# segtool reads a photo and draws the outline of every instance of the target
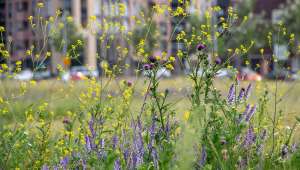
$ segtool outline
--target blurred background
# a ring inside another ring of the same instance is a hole
[[[21,64],[22,71],[15,76],[16,79],[25,80],[36,79],[36,80],[52,78],[60,74],[60,67],[66,70],[62,76],[63,80],[79,79],[83,76],[98,77],[102,72],[101,62],[105,60],[110,67],[121,62],[130,68],[122,74],[132,75],[141,62],[140,56],[178,56],[178,53],[187,51],[185,44],[176,36],[184,31],[187,36],[201,33],[200,27],[204,20],[206,10],[213,6],[218,6],[222,8],[212,17],[211,22],[218,25],[217,31],[221,32],[224,27],[221,22],[228,17],[228,8],[232,6],[240,18],[237,22],[239,26],[230,29],[228,38],[214,41],[214,47],[218,52],[218,56],[222,62],[229,57],[228,49],[240,48],[241,43],[250,43],[244,41],[249,40],[254,42],[252,47],[246,56],[234,56],[231,60],[231,65],[239,71],[248,80],[261,80],[265,78],[270,79],[296,80],[300,78],[298,73],[300,62],[298,52],[299,48],[300,24],[300,0],[190,0],[187,6],[182,6],[182,0],[45,0],[0,0],[0,21],[2,38],[0,59],[0,63],[13,67]],[[278,39],[270,45],[267,38],[278,23],[282,22],[287,34],[295,43],[291,46],[288,41]],[[175,70],[171,72],[165,70],[161,73],[167,77],[184,73],[188,73],[189,69],[183,60],[175,63]],[[175,10],[182,9],[191,15],[185,16],[175,15],[171,16],[162,11],[162,15],[156,15],[152,13],[152,9],[159,11],[158,7]],[[219,72],[219,77],[231,77],[232,73],[228,69],[224,69]],[[143,52],[137,47],[144,42]],[[5,79],[5,74],[0,76]],[[191,53],[196,52],[191,49]]]

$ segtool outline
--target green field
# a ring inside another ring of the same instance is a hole
[[[61,120],[65,116],[67,111],[76,111],[79,107],[80,102],[78,98],[81,93],[86,91],[87,85],[85,81],[81,81],[65,83],[57,80],[42,80],[34,85],[29,82],[25,83],[27,90],[24,95],[20,95],[22,88],[22,82],[14,81],[1,81],[0,95],[7,99],[10,103],[7,114],[3,115],[4,119],[1,119],[1,123],[7,123],[9,124],[24,120],[24,110],[32,106],[38,106],[46,101],[49,105],[50,111],[53,111],[57,120]],[[278,102],[278,108],[282,110],[285,115],[286,123],[289,124],[294,121],[295,116],[300,114],[300,82],[287,82],[279,81],[277,98]],[[186,78],[180,77],[169,79],[163,79],[160,84],[160,91],[164,91],[165,89],[169,89],[170,93],[169,101],[174,103],[178,117],[179,119],[182,114],[189,106],[188,96],[192,86],[192,82]],[[138,111],[141,106],[143,95],[141,92],[145,91],[147,85],[144,79],[132,77],[120,77],[112,81],[109,88],[104,93],[116,96],[121,95],[115,92],[118,87],[118,82],[121,80],[128,80],[132,81],[135,88],[134,98],[132,102],[132,111]],[[254,86],[252,94],[250,98],[250,103],[255,104],[266,88],[269,92],[269,109],[272,113],[274,106],[274,101],[276,82],[274,81],[263,81],[261,82],[252,82]],[[231,84],[231,81],[226,79],[217,79],[215,82],[215,87],[221,91],[224,96],[226,96],[228,89]],[[241,87],[246,87],[249,82],[241,82]],[[103,80],[104,82],[108,80]]]

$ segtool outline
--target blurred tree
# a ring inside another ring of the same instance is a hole
[[[287,4],[280,9],[281,18],[287,28],[288,31],[293,33],[295,36],[295,40],[297,41],[300,37],[300,0],[291,0],[293,1],[288,1]],[[295,42],[298,43],[300,42]]]
[[[67,17],[65,18],[60,18],[62,19],[56,23],[58,24],[53,25],[50,32],[50,39],[55,50],[65,55],[72,55],[72,57],[75,57],[73,53],[81,54],[83,51],[83,45],[80,43],[83,43],[83,36],[80,32],[78,27],[77,27],[73,21],[72,17]],[[75,49],[76,47],[76,51],[74,51]]]
[[[145,15],[144,20],[145,20],[145,24],[140,24],[135,27],[133,31],[132,40],[132,42],[131,42],[137,54],[137,55],[139,58],[141,54],[147,56],[152,55],[152,54],[155,49],[158,42],[160,42],[159,37],[157,37],[158,31],[157,25],[152,15],[151,11],[145,10],[143,10]],[[150,17],[151,21],[149,22],[148,20]],[[143,50],[143,52],[139,51],[142,50]],[[137,59],[139,60],[141,58]]]

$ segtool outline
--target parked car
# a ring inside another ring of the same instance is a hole
[[[260,81],[262,80],[262,76],[256,72],[252,70],[249,68],[242,68],[238,73],[237,78],[240,80],[256,81]]]
[[[223,68],[218,71],[217,72],[217,73],[215,77],[220,78],[226,78],[224,77],[229,78],[235,77],[234,76],[234,74],[232,70],[225,68]]]
[[[278,71],[280,70],[275,71],[275,70],[267,74],[266,77],[269,79],[286,80],[292,80],[292,81],[296,80],[300,80],[300,75],[294,72],[291,72],[287,70],[281,69],[283,70]]]
[[[38,71],[33,73],[33,79],[38,80],[48,79],[51,78],[51,72],[47,70],[45,71]]]
[[[161,69],[157,70],[157,77],[162,78],[166,78],[171,77],[171,72],[165,68],[159,68]],[[143,73],[143,75],[149,77],[152,72],[151,70],[144,70]]]
[[[82,80],[88,78],[94,77],[98,77],[99,76],[99,72],[98,69],[94,70],[89,70],[87,67],[83,66],[74,66],[72,67],[71,67],[70,71],[67,72],[62,75],[62,79],[65,81],[69,81],[70,79],[73,80]]]
[[[20,72],[21,73],[16,74],[14,78],[17,80],[27,81],[32,79],[33,77],[33,72],[30,70],[24,70]]]

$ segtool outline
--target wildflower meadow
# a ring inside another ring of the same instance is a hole
[[[62,76],[68,69],[63,65],[57,64],[58,76],[51,79],[22,81],[13,78],[22,71],[22,59],[13,64],[1,64],[0,73],[7,78],[0,80],[0,169],[56,169],[184,169],[203,169],[207,170],[224,169],[300,169],[299,129],[300,87],[297,81],[291,82],[280,80],[245,81],[238,77],[238,71],[233,65],[233,58],[237,57],[246,59],[249,53],[255,51],[264,59],[265,55],[264,48],[257,48],[257,40],[245,39],[231,44],[225,49],[218,49],[215,44],[226,43],[239,34],[236,30],[245,26],[249,18],[245,16],[238,16],[238,9],[229,6],[227,18],[221,18],[221,23],[212,23],[212,19],[220,9],[217,5],[207,9],[199,25],[192,25],[190,31],[184,30],[171,34],[169,42],[173,39],[184,44],[184,50],[178,50],[173,56],[163,52],[161,55],[152,55],[149,49],[157,48],[156,40],[160,38],[159,27],[151,25],[153,17],[161,15],[178,18],[178,24],[191,15],[181,8],[173,9],[166,5],[155,5],[147,14],[141,12],[135,16],[136,23],[147,31],[125,32],[122,24],[117,21],[98,23],[94,16],[90,16],[87,26],[92,35],[99,27],[103,33],[97,39],[101,42],[102,48],[110,48],[109,40],[120,38],[132,46],[131,51],[137,59],[137,64],[128,64],[129,46],[118,45],[116,49],[118,58],[116,64],[111,64],[107,58],[97,55],[101,71],[99,77],[84,77],[83,80],[64,82]],[[35,72],[44,67],[46,59],[52,57],[53,53],[46,45],[54,42],[55,51],[59,51],[65,42],[60,40],[64,33],[60,30],[65,27],[72,28],[74,18],[68,16],[65,21],[60,20],[61,11],[56,11],[56,15],[46,18],[40,15],[44,9],[44,5],[40,3],[37,14],[28,18],[32,30],[42,37],[42,43],[36,46],[31,46],[24,55],[32,58]],[[298,54],[300,49],[295,43],[295,35],[281,22],[277,22],[272,29],[265,30],[264,39],[269,48],[273,48],[273,42],[282,41]],[[84,44],[81,36],[76,36],[75,31],[69,35],[71,44],[65,48],[66,56],[65,65],[69,64],[67,59],[76,60]],[[232,71],[233,76],[229,78],[218,78],[219,71],[225,68]],[[10,58],[8,48],[1,43],[0,51],[3,56]],[[117,27],[120,37],[115,37],[107,32],[110,27]],[[161,70],[173,73],[172,77],[166,78],[161,74]],[[188,65],[188,70],[180,72],[182,65]],[[1,27],[0,32],[2,36],[6,29]],[[124,7],[120,4],[118,7],[121,12]],[[277,61],[275,54],[270,59]]]

